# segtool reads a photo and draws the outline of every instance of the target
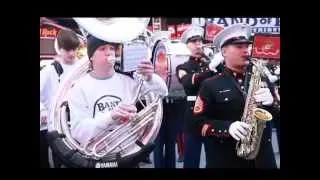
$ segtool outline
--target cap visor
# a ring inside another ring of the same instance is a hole
[[[253,42],[246,39],[242,39],[234,41],[230,44],[252,44]]]

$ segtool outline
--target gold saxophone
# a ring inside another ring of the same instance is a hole
[[[272,118],[272,114],[267,111],[258,107],[259,104],[255,102],[254,95],[257,90],[265,83],[261,79],[262,76],[264,76],[263,70],[264,64],[263,60],[253,59],[250,61],[253,63],[252,70],[252,75],[249,83],[249,87],[246,100],[244,111],[241,121],[246,123],[250,125],[248,136],[244,140],[240,141],[236,144],[237,155],[242,158],[249,160],[254,159],[257,155],[259,151],[260,145],[261,140],[264,129],[266,125],[266,121],[270,121]]]

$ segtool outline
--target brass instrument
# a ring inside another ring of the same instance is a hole
[[[272,114],[267,111],[258,107],[259,104],[255,102],[254,93],[265,83],[261,79],[264,75],[263,70],[264,66],[264,61],[259,59],[251,59],[251,63],[253,64],[252,69],[252,73],[250,81],[243,115],[241,121],[246,123],[250,125],[249,133],[245,140],[239,141],[236,146],[237,155],[242,158],[249,160],[256,158],[259,151],[260,145],[261,140],[264,129],[266,125],[266,121],[272,120]]]
[[[141,79],[134,103],[140,103],[144,109],[139,111],[134,119],[118,126],[111,131],[106,129],[102,131],[86,145],[80,145],[72,136],[70,131],[69,112],[67,99],[69,91],[77,80],[87,74],[90,67],[90,62],[86,55],[77,64],[74,71],[69,74],[58,90],[51,109],[48,128],[48,142],[54,153],[59,157],[63,164],[69,167],[92,168],[131,167],[139,162],[135,157],[145,153],[149,154],[152,149],[147,147],[153,147],[153,143],[160,129],[162,118],[162,101],[160,95],[150,91],[145,94],[141,94],[140,89],[143,81]],[[144,31],[148,23],[148,18],[80,18],[74,18],[80,26],[91,34],[104,40],[110,42],[124,43],[132,40]],[[118,27],[129,27],[129,31]]]

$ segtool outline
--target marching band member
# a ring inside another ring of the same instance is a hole
[[[176,137],[179,130],[179,126],[181,126],[183,119],[183,113],[185,105],[185,101],[183,97],[174,97],[169,93],[167,97],[163,101],[163,116],[161,125],[159,133],[155,141],[155,147],[153,152],[154,158],[154,168],[176,168],[176,155],[175,151],[176,147]],[[153,49],[155,49],[158,42],[164,40],[170,40],[170,33],[167,31],[160,31],[154,33],[151,39]]]
[[[276,166],[271,141],[271,131],[265,130],[262,137],[260,150],[258,156],[253,160],[246,160],[237,156],[235,148],[237,142],[245,138],[248,134],[249,124],[240,121],[243,113],[246,98],[244,90],[247,89],[246,77],[246,68],[249,63],[248,58],[248,45],[252,43],[247,39],[251,31],[250,26],[242,24],[237,24],[221,31],[214,39],[214,43],[218,44],[225,62],[225,67],[222,73],[207,79],[203,82],[199,91],[196,102],[193,109],[194,121],[202,128],[199,132],[202,136],[207,137],[205,140],[205,145],[207,160],[207,168],[275,168]],[[273,98],[269,88],[260,88],[253,96],[256,102],[262,103],[264,109],[268,109],[273,103]]]
[[[48,158],[48,145],[45,139],[45,135],[47,132],[47,124],[48,114],[50,111],[50,107],[52,103],[52,100],[56,92],[59,85],[59,82],[63,80],[66,76],[75,66],[76,50],[79,46],[80,42],[75,32],[68,30],[61,30],[57,36],[57,40],[60,53],[59,57],[57,57],[52,65],[46,66],[40,71],[40,139],[41,163],[41,167],[49,167]]]
[[[90,35],[87,40],[87,52],[93,70],[78,80],[72,88],[69,99],[68,99],[70,111],[71,134],[83,147],[100,132],[107,129],[111,130],[118,125],[127,121],[130,121],[136,114],[137,110],[134,103],[139,84],[136,80],[136,76],[130,77],[114,71],[115,55],[116,49],[119,45],[111,42],[107,42]],[[149,91],[154,91],[161,96],[167,96],[168,92],[166,84],[159,76],[154,73],[154,69],[152,64],[147,58],[138,65],[137,73],[142,75],[147,78],[141,89],[142,93]]]
[[[185,120],[184,124],[185,138],[185,149],[184,164],[184,168],[199,168],[201,150],[203,139],[195,126],[192,113],[193,107],[201,82],[206,79],[213,76],[217,72],[221,70],[221,62],[213,61],[209,64],[207,60],[204,59],[203,54],[203,40],[204,32],[203,28],[197,26],[193,26],[188,29],[184,31],[181,37],[181,41],[186,44],[190,50],[192,55],[191,55],[189,60],[183,64],[177,66],[176,70],[179,81],[183,86],[185,92],[187,96],[187,107],[184,116]],[[216,60],[222,60],[217,58]]]

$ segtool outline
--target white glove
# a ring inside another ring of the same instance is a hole
[[[224,61],[224,57],[222,55],[220,51],[219,53],[217,53],[215,54],[213,59],[211,61],[209,65],[209,69],[212,71],[216,71],[216,67]]]
[[[273,83],[276,82],[278,79],[278,77],[274,75],[269,75],[268,78],[272,84]]]
[[[264,70],[264,72],[267,76],[270,82],[274,83],[274,82],[278,80],[277,76],[271,74],[271,73],[267,67],[265,67]]]
[[[246,123],[239,121],[235,121],[237,122],[233,122],[230,126],[228,131],[231,136],[236,140],[238,141],[241,140],[239,139],[244,140],[246,136],[247,136],[249,132],[248,133],[250,125]]]
[[[274,99],[269,89],[270,88],[259,88],[261,89],[257,90],[254,96],[254,97],[257,103],[258,102],[262,102],[263,105],[270,105],[272,104]]]

